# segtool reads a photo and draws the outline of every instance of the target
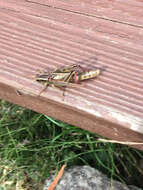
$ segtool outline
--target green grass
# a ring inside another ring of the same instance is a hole
[[[124,183],[136,185],[143,188],[141,179],[143,175],[139,162],[143,157],[143,152],[123,145],[107,143],[102,143],[98,141],[98,135],[89,132],[81,129],[76,126],[72,126],[68,124],[58,121],[46,116],[7,102],[1,99],[0,104],[0,176],[0,190],[16,189],[23,190],[37,190],[41,189],[44,180],[52,173],[56,170],[58,171],[61,166],[66,163],[68,167],[78,165],[89,165],[100,170],[107,175],[111,180],[116,179]]]

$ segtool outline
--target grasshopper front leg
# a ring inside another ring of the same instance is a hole
[[[49,81],[45,82],[43,87],[39,93],[38,96],[40,96],[43,91],[49,86],[49,82],[47,82]]]

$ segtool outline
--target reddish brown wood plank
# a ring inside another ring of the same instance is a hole
[[[143,10],[142,12],[143,6],[142,1],[138,0],[125,0],[127,1],[121,0],[96,0],[98,1],[92,0],[76,0],[78,1],[71,0],[67,2],[67,0],[59,0],[61,1],[55,0],[52,1],[48,0],[26,0],[29,2],[50,6],[55,8],[73,12],[74,13],[80,13],[84,14],[88,16],[93,16],[99,18],[103,18],[108,20],[112,20],[114,22],[121,22],[129,25],[138,26],[143,26],[143,20],[141,19],[143,16]]]
[[[111,138],[124,141],[142,141],[143,137],[143,43],[143,31],[142,27],[134,27],[140,24],[132,19],[130,24],[121,23],[121,16],[117,22],[113,22],[111,18],[107,20],[96,17],[86,15],[81,11],[83,7],[81,1],[78,7],[82,14],[70,12],[68,5],[73,5],[72,8],[75,8],[75,4],[72,0],[67,4],[63,1],[53,1],[53,6],[47,1],[37,1],[38,3],[34,3],[27,1],[8,0],[4,2],[0,2],[0,75],[1,86],[0,97],[54,117],[78,126]],[[49,88],[39,98],[37,95],[41,88],[41,85],[31,79],[29,76],[35,73],[37,69],[42,69],[47,68],[54,69],[61,66],[73,64],[74,63],[79,63],[84,67],[97,68],[95,67],[104,68],[104,72],[96,79],[85,82],[83,86],[78,85],[78,88],[72,89],[67,89],[64,102],[62,101],[61,94],[57,89]],[[127,10],[127,2],[120,7]],[[92,0],[92,10],[98,6],[94,5]],[[39,3],[49,3],[47,7]],[[55,2],[57,2],[56,8],[53,8]],[[103,5],[103,1],[100,5],[101,10]],[[128,2],[130,5],[136,1]],[[138,19],[142,15],[138,13]],[[113,8],[116,5],[113,1]],[[91,5],[86,0],[87,5]],[[21,92],[17,94],[17,90]],[[138,7],[138,2],[135,7]]]

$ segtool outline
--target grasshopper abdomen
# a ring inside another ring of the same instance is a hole
[[[100,74],[100,70],[98,69],[94,70],[92,70],[84,72],[79,75],[79,81],[81,81],[90,79],[94,78]]]

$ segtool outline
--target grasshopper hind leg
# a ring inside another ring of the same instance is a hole
[[[53,87],[54,87],[60,90],[61,92],[62,90],[62,100],[64,101],[65,94],[66,88],[67,87],[61,87],[53,85]]]
[[[62,95],[62,99],[64,102],[65,93],[66,89],[64,87],[63,89],[62,92],[63,90]]]

